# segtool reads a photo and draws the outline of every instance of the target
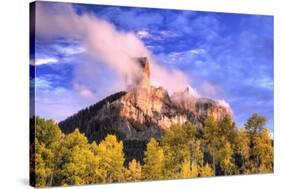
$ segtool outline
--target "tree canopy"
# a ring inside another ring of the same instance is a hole
[[[36,187],[40,187],[66,185],[79,185],[97,183],[106,183],[132,181],[185,178],[215,176],[216,175],[226,175],[260,173],[269,173],[273,171],[273,141],[267,128],[265,128],[266,118],[258,114],[253,114],[248,120],[242,128],[238,129],[230,118],[226,117],[218,122],[212,117],[207,118],[204,122],[203,127],[203,132],[199,133],[198,128],[192,124],[178,125],[174,125],[164,131],[163,136],[157,140],[153,138],[147,143],[144,155],[143,164],[134,159],[126,164],[123,146],[123,142],[118,140],[116,136],[109,134],[102,140],[98,143],[95,142],[89,143],[87,137],[77,129],[67,135],[63,134],[55,121],[51,120],[46,120],[39,117],[34,117],[35,129],[35,136],[34,140],[31,144],[31,149],[33,153],[31,157],[31,171],[35,176]]]

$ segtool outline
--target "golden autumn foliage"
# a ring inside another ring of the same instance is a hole
[[[126,177],[125,180],[128,181],[140,181],[142,177],[142,168],[139,162],[138,162],[134,159],[130,162],[129,163],[128,168],[126,173]]]
[[[200,172],[200,176],[203,177],[214,176],[214,172],[212,168],[210,167],[208,163],[207,163],[201,168]]]
[[[145,153],[144,163],[143,168],[143,179],[149,180],[156,179],[161,179],[163,175],[164,163],[164,155],[163,150],[155,139],[151,139],[149,143],[147,145],[147,149]]]
[[[66,135],[63,134],[56,123],[52,120],[47,120],[35,117],[36,128],[35,139],[30,148],[35,152],[32,154],[30,170],[35,176],[36,187],[43,187],[65,185],[80,185],[96,183],[108,183],[130,181],[185,178],[204,177],[220,175],[248,174],[255,173],[271,173],[273,170],[273,142],[268,129],[264,128],[266,122],[266,118],[257,114],[253,114],[249,119],[243,128],[237,129],[230,119],[226,118],[220,121],[216,121],[211,117],[205,120],[204,127],[200,134],[195,126],[190,124],[184,125],[175,125],[166,130],[160,141],[152,138],[147,144],[142,164],[134,159],[130,161],[125,165],[125,158],[123,146],[123,142],[118,140],[116,136],[112,135],[107,135],[98,145],[96,142],[90,143],[84,134],[77,129],[73,132]]]

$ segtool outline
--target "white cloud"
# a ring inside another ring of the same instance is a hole
[[[140,38],[142,39],[151,37],[151,34],[148,32],[144,30],[139,30],[141,31],[137,31],[136,35]]]
[[[160,35],[164,38],[178,37],[180,35],[178,33],[168,30],[162,30],[164,31],[160,31]]]
[[[35,60],[31,60],[31,65],[39,66],[40,65],[49,64],[53,64],[58,63],[58,59],[53,57],[50,57],[46,58],[35,58]]]
[[[204,81],[201,86],[200,89],[201,94],[204,96],[215,98],[219,96],[217,95],[222,95],[223,91],[220,86],[214,84],[208,81]]]
[[[84,47],[77,45],[72,45],[66,46],[56,45],[55,44],[54,49],[56,49],[57,52],[65,55],[66,56],[79,54],[85,52],[86,49]]]
[[[168,57],[172,58],[173,59],[177,59],[181,57],[179,56],[183,56],[185,52],[173,52],[169,54],[168,53]]]
[[[59,95],[64,94],[68,92],[68,89],[67,89],[63,87],[56,87],[52,88],[52,93],[56,95]]]
[[[266,77],[261,77],[259,78],[250,78],[245,81],[246,84],[250,86],[256,86],[266,89],[273,89],[274,83],[272,78]]]
[[[204,58],[202,59],[208,58],[208,56],[205,49],[201,48],[199,48],[197,49],[185,50],[181,51],[177,51],[171,52],[167,54],[163,53],[158,54],[157,57],[160,60],[167,64],[195,64],[200,67],[204,62],[200,59]]]
[[[81,109],[82,107],[86,107],[92,104],[92,102],[82,98],[74,91],[73,90],[62,87],[55,87],[57,88],[53,88],[44,90],[37,90],[36,93],[35,103],[36,111],[36,115],[49,119],[55,119],[56,121],[60,121],[75,113]]]
[[[178,34],[174,32],[168,30],[164,30],[159,32],[158,31],[153,34],[152,34],[145,30],[140,30],[138,31],[137,31],[136,35],[141,39],[148,39],[148,38],[153,40],[162,41],[160,40],[165,40],[165,38],[170,38],[179,36],[178,35]]]
[[[216,100],[216,101],[218,104],[219,105],[225,108],[227,108],[225,109],[229,112],[227,113],[231,113],[230,114],[234,120],[234,116],[233,118],[234,115],[231,107],[230,104],[223,99],[218,99],[220,100]]]
[[[263,77],[265,78],[261,78],[258,80],[256,82],[257,85],[262,87],[265,88],[269,89],[273,89],[273,84],[274,86],[273,81],[272,79],[268,77]]]
[[[188,56],[186,51],[174,51],[176,52],[172,52],[167,54],[163,53],[157,54],[157,59],[158,61],[163,63],[166,64],[171,64],[171,65],[175,64],[188,63],[185,61],[187,57]]]
[[[37,77],[33,80],[35,84],[35,90],[36,94],[35,99],[36,115],[38,115],[48,119],[55,119],[56,121],[60,121],[80,110],[82,107],[86,107],[94,103],[88,98],[81,98],[81,94],[74,90],[60,86],[54,86],[54,80],[46,79],[49,77]],[[87,96],[87,92],[83,91],[79,91],[85,94]]]
[[[75,90],[76,90],[81,97],[91,100],[94,100],[95,99],[95,95],[93,93],[87,86],[79,84],[80,83],[74,83],[73,85]]]
[[[226,107],[224,108],[229,108],[229,110],[231,106],[228,104],[230,103],[228,103],[224,100],[220,99],[222,100],[217,100],[216,102],[221,106]]]
[[[34,85],[36,89],[50,89],[51,87],[51,82],[45,79],[40,77],[36,77],[34,80]]]
[[[87,98],[94,98],[94,97],[92,93],[89,89],[85,88],[86,89],[81,89],[79,92],[80,95]]]
[[[200,54],[205,54],[206,53],[205,49],[199,48],[197,49],[193,49],[188,51],[191,52],[191,53],[199,55]]]

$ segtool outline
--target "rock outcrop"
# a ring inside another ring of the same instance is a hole
[[[213,100],[202,98],[196,98],[190,94],[188,88],[184,91],[169,96],[168,91],[161,87],[157,88],[150,85],[149,79],[150,75],[149,64],[147,58],[141,58],[137,60],[141,65],[144,71],[143,77],[139,82],[136,88],[124,92],[120,92],[107,97],[94,105],[87,108],[59,123],[60,127],[64,133],[72,133],[74,129],[79,128],[80,132],[84,133],[90,141],[94,140],[98,142],[104,138],[108,134],[115,134],[119,139],[124,141],[126,158],[129,160],[133,158],[142,160],[144,148],[147,141],[152,138],[159,139],[162,135],[164,130],[175,124],[186,124],[190,123],[196,125],[200,130],[204,121],[209,115],[219,120],[226,116],[232,117],[231,109],[223,106]]]

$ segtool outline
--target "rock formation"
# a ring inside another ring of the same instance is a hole
[[[227,115],[232,118],[232,114],[230,109],[221,105],[216,101],[204,98],[196,98],[189,93],[189,88],[182,92],[176,93],[170,96],[165,88],[151,86],[149,81],[150,77],[149,63],[147,58],[143,58],[138,58],[137,61],[143,69],[143,75],[138,81],[136,87],[125,92],[120,92],[107,97],[94,105],[87,108],[59,123],[60,127],[64,133],[71,133],[76,127],[85,134],[90,141],[94,140],[98,142],[104,138],[108,134],[115,134],[119,139],[124,141],[126,158],[129,160],[133,158],[142,160],[144,148],[147,141],[152,138],[159,139],[162,135],[164,130],[175,124],[181,125],[191,123],[195,125],[200,129],[204,121],[209,116],[213,116],[218,121]]]
[[[140,66],[143,71],[141,75],[140,81],[135,85],[139,88],[146,87],[150,86],[150,71],[149,62],[147,57],[141,57],[136,59],[137,63],[139,63]]]

